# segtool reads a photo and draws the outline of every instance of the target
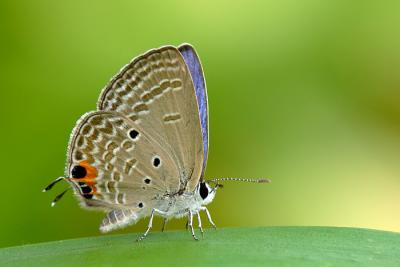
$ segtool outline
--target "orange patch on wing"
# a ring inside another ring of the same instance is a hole
[[[70,178],[68,179],[84,183],[92,189],[92,191],[93,192],[89,193],[94,195],[97,194],[96,182],[95,179],[97,176],[97,169],[94,167],[90,165],[88,161],[84,160],[79,163],[79,165],[85,168],[86,172],[86,176],[82,178]]]
[[[79,165],[85,168],[87,173],[85,177],[83,178],[93,179],[97,177],[97,169],[89,164],[88,161],[84,160],[85,161],[81,161]]]

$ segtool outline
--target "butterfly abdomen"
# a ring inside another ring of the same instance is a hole
[[[136,223],[139,219],[139,218],[138,214],[134,211],[129,209],[122,209],[118,210],[114,210],[108,213],[104,219],[103,220],[100,226],[100,231],[103,232],[108,232],[115,229],[124,227],[128,225]]]

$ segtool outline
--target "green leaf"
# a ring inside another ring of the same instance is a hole
[[[231,228],[214,230],[206,229],[205,237],[195,242],[188,231],[151,232],[145,241],[136,242],[137,234],[115,235],[52,242],[0,249],[0,266],[142,266],[285,266],[400,266],[400,234],[396,233],[364,229],[324,227],[271,227],[267,228]]]

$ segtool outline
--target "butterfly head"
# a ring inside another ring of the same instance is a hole
[[[206,205],[213,201],[214,197],[218,188],[222,188],[224,186],[218,182],[221,181],[240,181],[244,182],[261,183],[268,183],[271,181],[268,179],[263,178],[259,179],[239,178],[216,178],[214,179],[200,182],[196,190],[196,192],[200,198],[202,202],[202,205]]]
[[[200,182],[197,188],[196,192],[200,198],[202,202],[202,205],[206,205],[213,201],[214,198],[216,193],[217,189],[219,186],[217,183],[215,187],[212,187],[207,181],[203,181],[201,182]]]

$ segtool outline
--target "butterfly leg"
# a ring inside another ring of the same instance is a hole
[[[213,227],[215,230],[216,228],[216,226],[211,217],[211,215],[207,208],[208,207],[201,207],[200,210],[202,210],[206,212],[207,218],[209,222]]]
[[[198,223],[198,227],[201,233],[202,237],[204,237],[204,232],[202,227],[202,223],[200,213],[198,210],[197,215]]]
[[[161,230],[163,233],[166,227],[166,223],[167,225],[168,219],[166,218],[164,218],[162,228]]]
[[[192,211],[189,210],[188,213],[188,225],[191,231],[192,237],[197,241],[198,239],[195,235],[193,227],[193,215]]]
[[[136,240],[139,241],[143,240],[147,236],[149,232],[152,228],[153,220],[155,212],[156,213],[160,214],[160,215],[164,216],[166,215],[165,212],[155,209],[153,209],[151,213],[147,229],[143,235],[142,235]]]

